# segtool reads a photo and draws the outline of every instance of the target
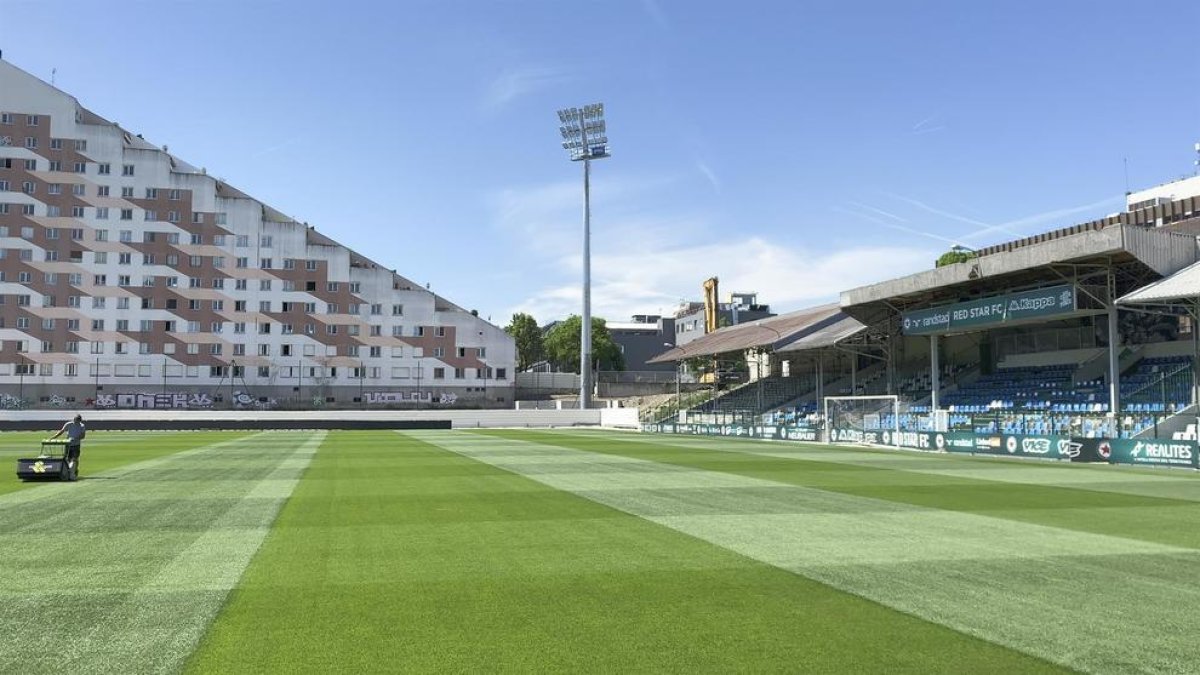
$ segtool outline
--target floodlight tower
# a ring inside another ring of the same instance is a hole
[[[567,108],[558,111],[563,148],[568,151],[571,161],[583,161],[584,203],[583,260],[583,295],[581,325],[580,390],[580,409],[590,408],[592,397],[592,374],[590,246],[590,160],[605,158],[609,156],[603,103],[596,103],[577,108]]]

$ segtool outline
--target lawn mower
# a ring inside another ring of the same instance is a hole
[[[73,481],[77,479],[77,461],[73,465],[68,460],[68,439],[43,440],[41,447],[41,454],[35,458],[21,458],[17,460],[17,477],[23,481]]]

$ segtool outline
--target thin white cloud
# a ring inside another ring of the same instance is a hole
[[[704,161],[696,160],[696,169],[704,176],[713,188],[714,192],[718,194],[721,192],[721,183],[713,170]]]
[[[912,127],[911,132],[914,135],[920,135],[937,132],[946,128],[944,124],[940,123],[941,113],[935,113],[918,122]]]
[[[832,207],[832,210],[872,222],[884,227],[910,234],[928,238],[953,245],[964,245],[962,241],[957,240],[934,233],[917,229],[881,219],[869,214],[854,211],[838,207]],[[864,205],[856,205],[862,208],[870,209],[902,222],[908,222],[907,220],[880,210]]]
[[[719,275],[723,291],[758,291],[760,300],[780,312],[836,300],[844,290],[931,267],[937,252],[918,247],[862,247],[834,251],[783,244],[756,237],[700,245],[669,248],[643,248],[593,258],[593,315],[613,320],[627,320],[631,314],[671,312],[681,298],[699,299],[703,278]],[[510,310],[528,312],[543,322],[579,313],[581,305],[581,283],[548,285]]]
[[[494,111],[504,107],[520,97],[551,87],[569,82],[573,79],[568,69],[553,66],[528,65],[524,66],[505,68],[490,82],[484,95],[483,104],[485,109]]]

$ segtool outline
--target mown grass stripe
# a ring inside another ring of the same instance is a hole
[[[267,433],[199,448],[115,470],[104,480],[25,491],[0,497],[0,637],[0,672],[176,672],[189,654],[265,536],[287,493],[283,486],[296,484],[325,432],[313,434]],[[33,501],[26,494],[43,491],[51,493]]]
[[[189,672],[607,672],[708,671],[943,672],[982,671],[1031,672],[1055,670],[1050,664],[890,610],[635,517],[418,440],[441,443],[451,438],[480,448],[494,441],[460,433],[334,433],[312,466],[281,513],[272,532],[188,666]],[[561,455],[563,450],[529,445],[532,455]],[[668,467],[660,476],[681,473]]]
[[[960,631],[1073,667],[1101,672],[1184,671],[1191,667],[1195,645],[1187,633],[1161,629],[1165,625],[1189,625],[1200,617],[1200,591],[1189,582],[1200,570],[1200,555],[1196,551],[1126,538],[1045,526],[963,511],[940,510],[915,504],[769,481],[766,461],[773,461],[782,475],[793,478],[806,467],[828,481],[830,468],[817,463],[754,459],[745,475],[730,469],[727,457],[713,460],[720,471],[705,470],[704,453],[695,452],[691,467],[677,449],[671,450],[675,468],[695,477],[654,488],[646,478],[667,475],[635,445],[632,452],[618,436],[588,435],[588,448],[604,447],[606,455],[566,446],[560,449],[562,466],[576,466],[577,474],[543,472],[550,446],[564,441],[564,435],[533,432],[491,433],[492,442],[480,444],[445,435],[436,442],[443,447],[664,525],[684,533]],[[850,473],[830,481],[844,489],[851,477],[893,486],[903,483],[904,473],[877,469]],[[630,450],[626,472],[613,470],[612,459]],[[524,450],[541,439],[547,441],[531,459]],[[731,479],[740,479],[745,495],[740,500]],[[1120,621],[1102,609],[1121,607]],[[593,471],[588,465],[592,459],[605,470]],[[709,475],[723,476],[705,488]],[[936,483],[923,488],[937,493]]]

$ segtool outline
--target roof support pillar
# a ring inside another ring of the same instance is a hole
[[[939,348],[940,336],[936,334],[930,336],[931,374],[931,410],[935,411],[939,409],[940,375],[939,360]]]
[[[1119,360],[1120,340],[1118,318],[1118,309],[1116,301],[1115,276],[1110,270],[1109,279],[1108,330],[1108,363],[1110,412],[1115,416],[1120,412]]]

